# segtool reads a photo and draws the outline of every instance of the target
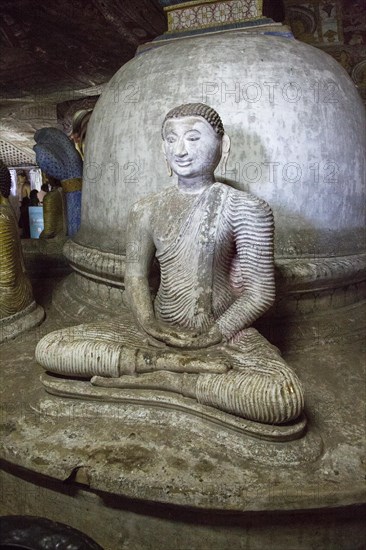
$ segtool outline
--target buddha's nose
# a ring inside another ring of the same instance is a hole
[[[177,140],[175,148],[175,155],[180,157],[186,155],[187,153],[185,145],[184,139],[180,139],[178,140]]]

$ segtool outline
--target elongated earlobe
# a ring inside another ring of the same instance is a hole
[[[165,145],[163,140],[162,146],[162,150],[164,157],[167,169],[168,175],[170,178],[173,174],[172,169],[167,159],[165,149]]]
[[[220,163],[220,167],[221,175],[225,176],[228,158],[229,158],[230,152],[231,143],[230,138],[227,134],[224,134],[222,138],[222,151]]]
[[[171,177],[173,173],[172,170],[172,169],[166,158],[165,159],[165,160],[167,168],[168,176]]]

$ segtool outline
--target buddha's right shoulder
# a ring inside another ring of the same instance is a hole
[[[148,195],[140,199],[135,203],[131,206],[130,212],[135,214],[141,211],[152,211],[156,208],[162,207],[167,198],[175,192],[173,187],[169,187],[162,190],[156,193]]]

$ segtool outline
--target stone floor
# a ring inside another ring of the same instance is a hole
[[[46,321],[40,326],[1,346],[1,443],[3,504],[0,513],[41,515],[68,524],[85,532],[105,548],[115,549],[154,548],[164,549],[285,548],[364,548],[361,514],[366,503],[365,478],[365,347],[359,331],[352,337],[352,322],[366,311],[363,303],[344,312],[334,312],[345,327],[348,322],[350,336],[339,341],[315,339],[308,349],[286,351],[286,358],[297,372],[305,387],[308,432],[301,440],[285,443],[273,443],[256,440],[181,411],[130,404],[107,404],[54,397],[46,394],[39,380],[42,369],[34,360],[35,344],[45,334],[66,324],[49,301],[56,280],[44,278],[36,281],[34,287],[36,297],[46,308]]]

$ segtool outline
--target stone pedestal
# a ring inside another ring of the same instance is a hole
[[[13,339],[20,334],[42,323],[45,316],[43,308],[38,305],[33,300],[29,305],[22,310],[8,317],[0,319],[0,344],[5,341]]]

